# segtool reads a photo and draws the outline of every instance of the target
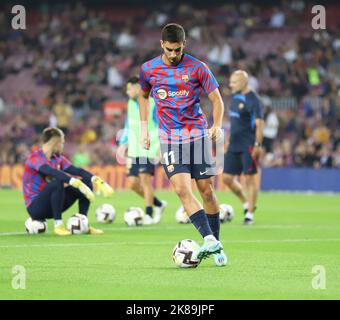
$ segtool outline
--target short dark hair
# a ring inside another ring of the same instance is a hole
[[[129,83],[134,84],[138,84],[139,82],[139,77],[137,76],[133,76],[129,78],[127,82],[127,84]]]
[[[184,29],[181,25],[174,23],[168,23],[162,30],[162,41],[167,41],[173,43],[181,43],[185,41],[185,33]]]
[[[45,143],[49,142],[53,137],[62,137],[63,135],[63,133],[61,129],[54,127],[48,127],[50,128],[45,128],[42,133],[42,142]]]

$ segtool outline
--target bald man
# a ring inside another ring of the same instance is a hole
[[[240,200],[243,205],[245,215],[244,224],[248,225],[254,223],[254,213],[256,206],[257,193],[258,193],[255,176],[258,170],[258,164],[257,160],[261,151],[263,136],[263,109],[262,104],[258,96],[248,87],[248,74],[242,70],[237,70],[230,76],[230,86],[232,93],[232,101],[229,109],[230,125],[230,134],[228,139],[226,139],[226,151],[225,155],[223,181]],[[243,173],[245,177],[246,189],[248,190],[243,190],[241,184],[234,178]]]

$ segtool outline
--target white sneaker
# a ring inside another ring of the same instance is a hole
[[[252,214],[248,212],[247,212],[245,216],[244,223],[244,225],[250,225],[254,224],[254,214]]]
[[[227,261],[227,256],[225,254],[223,250],[220,253],[216,254],[214,254],[214,261],[216,266],[224,266],[226,265],[228,260]]]
[[[204,239],[204,243],[199,249],[196,254],[197,259],[201,260],[206,258],[213,254],[217,254],[221,252],[223,249],[223,247],[220,241],[217,240],[214,236],[210,235],[211,236],[206,236]]]
[[[168,204],[166,201],[162,200],[161,201],[162,205],[160,207],[154,206],[153,209],[153,218],[154,224],[158,224],[160,221],[164,212],[164,211]]]
[[[144,226],[145,225],[149,225],[154,224],[152,217],[149,215],[145,214],[143,221]]]

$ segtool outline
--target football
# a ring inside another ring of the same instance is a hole
[[[183,224],[191,223],[190,222],[189,216],[186,213],[182,205],[176,212],[176,213],[175,217],[177,222]]]
[[[30,218],[25,221],[25,228],[28,234],[36,234],[45,233],[47,230],[47,223],[48,222],[44,221],[33,220]]]
[[[124,216],[124,220],[128,226],[139,226],[143,224],[144,215],[145,215],[143,210],[141,208],[135,207],[131,207],[125,212]]]
[[[85,215],[79,214],[75,214],[69,218],[67,224],[67,228],[71,233],[76,235],[89,233],[88,232],[89,230],[89,224],[88,219]]]
[[[200,262],[200,260],[192,258],[196,254],[200,247],[195,241],[188,239],[178,242],[177,244],[173,250],[172,256],[173,260],[178,267],[183,268],[194,268],[198,266]]]
[[[222,223],[227,222],[231,222],[234,217],[234,210],[232,206],[228,204],[221,204],[220,207],[220,220]]]
[[[108,204],[103,204],[97,208],[96,211],[96,218],[99,223],[108,224],[113,222],[115,218],[116,214],[116,210],[115,209],[112,205]]]

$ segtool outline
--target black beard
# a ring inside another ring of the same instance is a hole
[[[181,60],[182,59],[175,59],[171,60],[169,59],[171,65],[175,65],[174,66],[179,64]]]

